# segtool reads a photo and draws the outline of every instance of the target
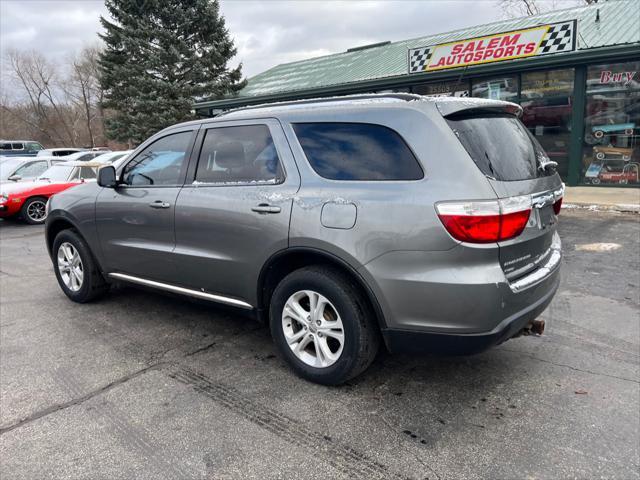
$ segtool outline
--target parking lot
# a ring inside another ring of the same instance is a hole
[[[368,372],[343,387],[327,388],[297,379],[276,355],[266,328],[231,309],[121,286],[96,304],[72,304],[58,288],[44,244],[43,228],[11,222],[0,223],[0,477],[4,479],[67,478],[396,478],[400,479],[499,478],[639,478],[640,404],[640,268],[638,215],[568,210],[562,212],[560,228],[565,250],[562,287],[544,317],[548,325],[545,336],[518,338],[474,357],[438,358],[381,355]],[[603,251],[598,241],[620,245]]]

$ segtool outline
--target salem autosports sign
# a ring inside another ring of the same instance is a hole
[[[576,47],[576,20],[538,26],[521,30],[517,30],[430,46],[409,49],[409,73],[417,73],[462,67],[474,65],[574,51]]]

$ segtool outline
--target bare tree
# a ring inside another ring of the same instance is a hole
[[[496,4],[502,11],[503,17],[510,18],[535,15],[549,11],[593,4],[597,3],[599,0],[497,0]]]
[[[98,74],[98,63],[99,49],[95,47],[85,47],[80,54],[70,60],[70,78],[65,84],[65,91],[71,100],[81,111],[91,147],[96,146],[97,136],[104,132],[103,124],[102,103],[103,91],[100,86]]]
[[[27,104],[31,107],[27,114],[22,116],[22,120],[26,123],[37,129],[53,142],[60,142],[74,144],[76,139],[69,117],[69,113],[64,103],[63,93],[60,88],[59,77],[56,67],[38,52],[32,51],[28,52],[13,50],[8,52],[9,64],[13,78],[24,95]]]
[[[13,138],[21,137],[37,140],[48,146],[96,146],[99,142],[105,145],[102,104],[103,94],[98,77],[99,47],[86,47],[78,54],[60,64],[53,64],[38,52],[12,50],[3,58],[2,79],[3,83],[2,96],[0,100],[0,137]]]

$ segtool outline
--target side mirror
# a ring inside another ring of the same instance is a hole
[[[16,182],[21,180],[23,178],[19,175],[13,175],[9,177],[8,176],[8,180]]]
[[[115,188],[117,184],[115,167],[108,165],[101,167],[98,171],[97,182],[100,187],[109,188]]]

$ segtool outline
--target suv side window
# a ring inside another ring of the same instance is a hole
[[[359,123],[298,123],[292,125],[301,146],[313,170],[321,176],[330,180],[365,181],[398,180],[418,180],[423,178],[424,174],[418,161],[401,136],[396,132],[382,125]]]
[[[206,131],[198,163],[195,180],[199,183],[278,183],[283,182],[284,176],[276,149],[268,127],[264,125],[248,125],[242,126],[211,128]]]
[[[23,150],[24,148],[24,144],[22,143],[12,143],[12,149],[15,150]]]
[[[182,184],[182,174],[186,165],[186,157],[190,146],[193,133],[192,130],[168,135],[157,140],[148,146],[131,160],[127,164],[122,173],[122,182],[127,185],[134,186],[141,186],[158,185],[162,186]]]

